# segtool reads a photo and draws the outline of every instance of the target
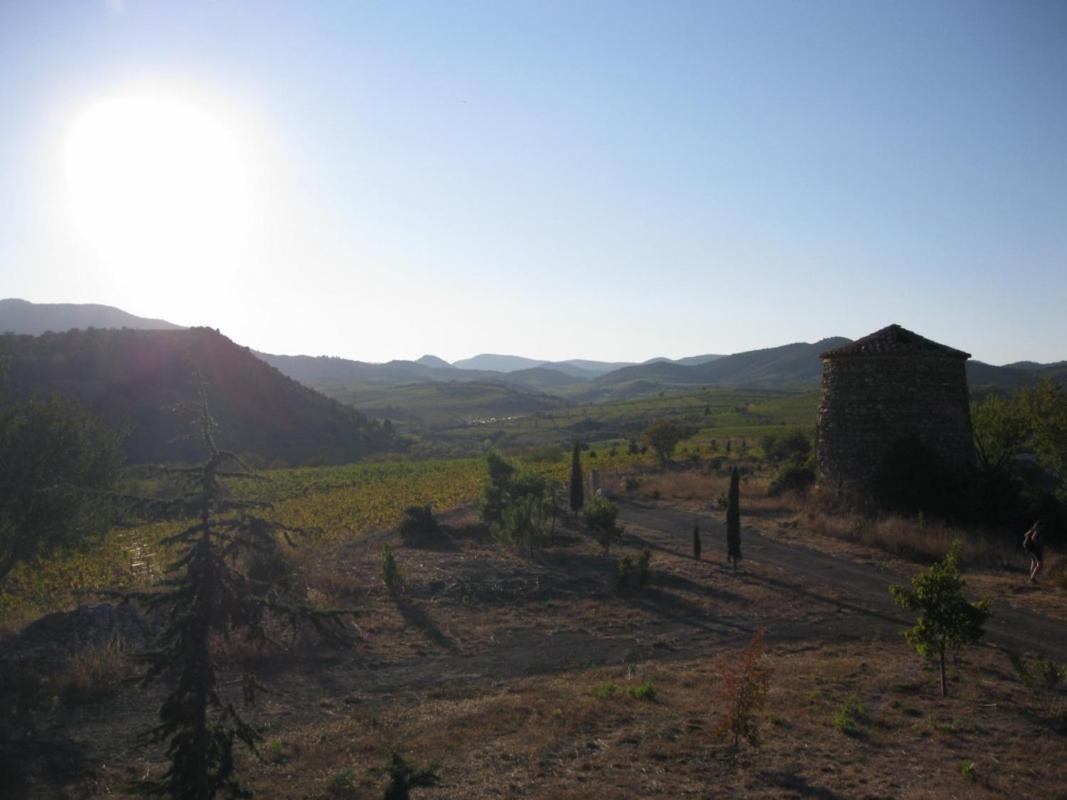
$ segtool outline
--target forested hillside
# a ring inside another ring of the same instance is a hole
[[[204,328],[183,330],[78,330],[35,337],[9,334],[0,337],[0,363],[5,364],[4,387],[13,392],[69,395],[109,423],[125,430],[124,450],[129,461],[186,460],[201,455],[197,438],[189,436],[201,379],[205,384],[212,414],[218,424],[219,447],[261,457],[267,461],[294,464],[345,462],[392,446],[392,435],[356,411],[295,382],[216,331]]]

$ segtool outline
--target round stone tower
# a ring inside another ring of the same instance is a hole
[[[965,466],[975,462],[965,365],[969,354],[929,340],[894,324],[842,347],[822,353],[823,368],[822,391],[816,430],[817,482],[820,490],[847,496],[870,497],[875,476],[887,453],[900,440],[916,439],[949,466]]]

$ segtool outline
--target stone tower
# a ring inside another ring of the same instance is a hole
[[[823,368],[822,391],[816,430],[817,483],[820,489],[851,497],[865,497],[871,494],[874,478],[886,454],[899,440],[917,439],[948,465],[965,466],[975,461],[965,367],[969,354],[929,340],[894,324],[842,347],[822,353]]]

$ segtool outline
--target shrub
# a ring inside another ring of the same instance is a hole
[[[545,477],[532,473],[520,473],[516,468],[495,453],[488,456],[489,477],[483,491],[481,507],[481,518],[488,526],[492,535],[499,541],[525,549],[530,552],[540,547],[554,528],[557,512],[555,493]]]
[[[390,593],[397,593],[402,592],[407,582],[402,570],[397,562],[393,553],[391,545],[385,544],[382,551],[380,577],[383,584]]]
[[[767,494],[772,497],[776,497],[787,491],[802,493],[806,492],[814,483],[816,477],[813,463],[811,457],[793,457],[784,463],[768,487]]]
[[[326,791],[329,796],[338,800],[351,800],[357,796],[357,789],[355,783],[355,776],[353,770],[349,769],[345,769],[333,774],[327,784]]]
[[[435,763],[421,769],[398,754],[394,752],[386,769],[390,781],[383,795],[383,800],[410,800],[410,789],[436,786],[440,781]]]
[[[663,465],[670,464],[675,448],[687,435],[687,431],[675,423],[668,420],[661,420],[649,426],[642,434],[643,440],[653,449],[659,462]]]
[[[773,464],[778,464],[784,461],[796,458],[803,460],[812,452],[811,440],[799,430],[789,434],[771,433],[761,436],[760,445],[767,459]]]
[[[602,497],[594,497],[585,507],[583,514],[586,526],[607,553],[612,543],[618,542],[621,538],[623,530],[617,523],[619,509],[616,504]]]
[[[858,722],[866,717],[866,710],[860,701],[857,695],[853,694],[848,697],[842,707],[836,712],[833,722],[835,729],[847,735],[853,735],[858,732]]]
[[[616,588],[619,594],[624,594],[636,591],[647,585],[650,579],[650,567],[651,553],[649,549],[644,549],[638,558],[634,559],[631,555],[625,555],[617,561]]]
[[[764,705],[769,688],[770,674],[769,668],[762,662],[765,651],[765,629],[759,628],[735,664],[730,665],[725,669],[719,695],[727,702],[727,712],[715,728],[716,734],[723,737],[732,737],[732,746],[735,751],[739,748],[742,738],[754,746],[758,744],[758,713]]]
[[[606,699],[617,694],[620,688],[613,682],[609,681],[599,685],[593,691],[594,696],[602,699]]]
[[[55,678],[56,691],[64,704],[71,705],[90,703],[108,697],[116,692],[123,681],[134,675],[132,661],[125,645],[116,637],[104,643],[78,652],[71,657],[66,669]]]
[[[1067,665],[1061,665],[1042,656],[1038,656],[1035,662],[1035,666],[1037,674],[1044,686],[1051,689],[1056,688],[1067,676]]]
[[[414,547],[428,547],[439,546],[447,541],[447,536],[433,514],[431,504],[420,506],[411,506],[405,509],[403,518],[398,527],[398,533],[401,541],[406,545]]]
[[[634,699],[651,701],[655,699],[657,692],[651,681],[646,681],[638,686],[629,688],[628,692]]]

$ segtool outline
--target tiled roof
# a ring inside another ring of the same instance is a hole
[[[893,324],[844,346],[821,353],[820,358],[856,357],[892,355],[909,356],[928,356],[955,357],[963,359],[970,359],[970,354],[927,339],[898,325]]]

